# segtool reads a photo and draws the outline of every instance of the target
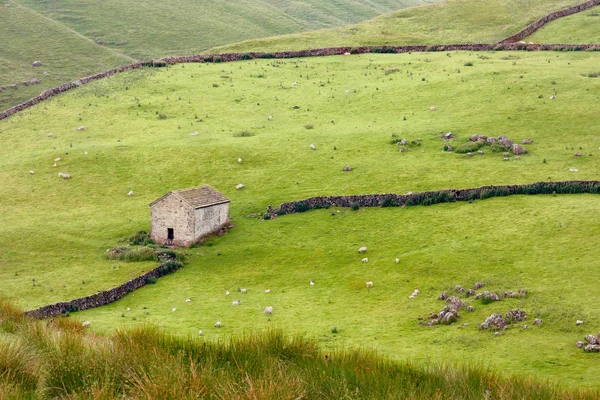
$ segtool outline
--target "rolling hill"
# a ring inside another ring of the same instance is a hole
[[[199,2],[190,0],[174,0],[159,2],[146,0],[133,2],[111,0],[107,1],[59,1],[15,0],[0,9],[0,32],[5,39],[0,44],[0,87],[21,83],[18,87],[4,90],[0,93],[0,109],[5,109],[37,95],[45,89],[85,76],[139,60],[166,56],[199,53],[212,47],[242,40],[344,25],[367,19],[373,16],[422,3],[417,0],[388,0],[375,2],[364,0],[336,1],[332,0],[320,1],[313,0],[249,1],[215,0]],[[39,79],[41,83],[25,87],[21,82]],[[43,67],[34,70],[32,63],[37,60],[42,61]]]
[[[445,3],[401,10],[350,26],[258,40],[251,40],[226,46],[209,49],[208,53],[259,51],[272,51],[343,46],[422,44],[463,43],[495,43],[511,35],[550,12],[581,3],[581,0],[531,0],[526,2],[515,0],[451,0]]]

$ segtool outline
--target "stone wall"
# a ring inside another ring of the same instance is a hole
[[[549,22],[564,17],[577,13],[578,13],[596,6],[600,6],[600,0],[589,0],[582,4],[560,10],[549,14],[529,25],[517,33],[497,43],[502,44],[513,43],[524,39],[529,36]]]
[[[513,50],[539,51],[558,50],[566,51],[571,50],[581,50],[600,51],[600,44],[527,44],[513,43],[505,40],[495,45],[487,44],[451,44],[429,45],[397,46],[378,46],[340,47],[294,51],[290,51],[267,53],[252,52],[248,53],[233,53],[206,55],[199,55],[168,57],[141,63],[137,63],[123,66],[101,73],[86,77],[73,82],[69,82],[52,89],[46,90],[39,95],[25,102],[4,111],[0,112],[0,120],[5,119],[21,111],[34,106],[47,99],[92,81],[102,79],[124,71],[139,69],[145,67],[164,67],[170,64],[212,62],[227,62],[259,58],[274,58],[279,59],[309,57],[328,56],[350,54],[379,53],[393,53],[398,54],[414,52],[468,51],[490,51]],[[599,2],[600,0],[590,0]]]
[[[303,200],[282,203],[278,209],[268,209],[266,213],[273,217],[316,209],[335,207],[400,207],[416,205],[428,205],[448,202],[467,201],[503,196],[516,195],[551,194],[566,194],[587,193],[600,194],[600,181],[565,181],[563,182],[539,182],[530,184],[516,185],[486,186],[468,189],[454,189],[406,194],[397,194],[393,193],[341,196],[332,196],[314,197]]]
[[[179,262],[170,260],[162,264],[148,272],[112,289],[69,301],[56,303],[40,307],[36,309],[25,312],[26,316],[39,319],[54,317],[70,311],[75,311],[93,308],[108,304],[117,300],[123,297],[130,292],[135,290],[147,284],[150,277],[157,278],[178,270],[181,266]]]

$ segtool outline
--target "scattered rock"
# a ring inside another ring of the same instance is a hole
[[[399,152],[403,153],[407,151],[407,148],[401,148],[400,147]]]
[[[350,166],[345,166],[343,169],[343,171],[347,172],[352,171],[352,167]]]
[[[415,289],[409,298],[412,299],[416,298],[416,297],[420,292],[420,290],[419,289]]]
[[[542,323],[542,319],[536,318],[533,323],[535,325],[541,325]]]
[[[465,290],[462,286],[458,285],[456,287],[455,285],[454,291],[458,293],[463,293]]]
[[[43,75],[47,77],[51,76],[50,75],[48,72],[44,72]]]
[[[576,157],[580,157],[583,155],[579,152],[575,152],[573,156]]]
[[[198,132],[194,132],[189,135],[191,136],[197,136],[200,134]]]
[[[430,111],[435,111],[436,109],[436,107],[435,106],[431,106],[430,109]]]
[[[484,330],[491,329],[498,330],[506,328],[507,322],[500,314],[495,313],[486,318],[486,320],[482,323],[480,325],[480,330]]]
[[[32,67],[39,67],[43,65],[41,61],[34,61],[32,65],[34,66]]]
[[[444,291],[439,297],[438,295],[438,300],[444,300],[448,299],[448,296],[446,291]]]
[[[505,147],[506,149],[510,149],[513,145],[513,144],[512,140],[509,139],[505,137],[501,139],[499,137],[498,143]]]
[[[522,144],[529,144],[533,143],[533,140],[531,139],[523,139],[522,142]]]
[[[497,140],[496,138],[492,137],[488,137],[486,141],[488,142],[486,143],[492,144],[496,142]]]
[[[527,315],[525,311],[518,309],[513,309],[506,312],[506,320],[510,323],[518,322],[522,322],[523,320],[527,319]]]
[[[476,296],[477,294],[475,290],[473,289],[469,289],[469,291],[467,293],[467,297],[469,297]]]
[[[526,149],[522,146],[517,144],[513,144],[512,147],[512,153],[515,155],[520,155],[525,154],[527,153]]]
[[[499,301],[500,297],[495,293],[487,291],[484,291],[484,292],[477,294],[475,297],[476,300],[481,300],[485,302],[490,302]]]
[[[468,311],[466,312],[471,312],[475,311],[475,308],[472,306],[468,306],[466,310]]]
[[[485,283],[483,282],[477,282],[474,286],[473,290],[477,290],[485,286]]]

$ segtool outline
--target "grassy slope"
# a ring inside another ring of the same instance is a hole
[[[0,110],[37,95],[45,89],[56,86],[69,80],[95,72],[131,62],[130,58],[97,45],[60,25],[12,2],[10,7],[0,7],[0,37],[4,38],[0,43],[0,86],[37,78],[41,79],[41,84],[15,90],[11,88],[0,93]],[[43,61],[43,67],[35,68],[31,65],[36,60]],[[48,72],[51,76],[45,77],[43,72]]]
[[[33,0],[18,0],[22,3],[96,41],[101,41],[137,59],[198,53],[212,47],[242,40],[343,25],[367,19],[380,14],[420,3],[416,0],[389,0],[374,2],[366,0],[337,1],[305,0],[301,1],[283,0],[274,1],[262,0],[224,1],[214,0],[199,2],[191,0],[172,0],[158,3],[150,0],[137,1],[128,5],[118,0],[111,0],[100,2],[94,0],[51,2],[41,2]],[[128,42],[118,47],[118,42]]]
[[[244,216],[279,202],[313,195],[417,191],[440,188],[569,179],[599,179],[597,155],[600,139],[594,105],[599,103],[600,81],[580,76],[597,68],[597,53],[488,53],[485,60],[472,53],[351,56],[280,61],[258,60],[228,64],[177,65],[168,69],[124,74],[83,87],[0,123],[0,170],[2,207],[12,212],[0,215],[0,294],[29,307],[106,288],[150,266],[105,262],[101,254],[121,237],[148,227],[148,203],[171,189],[209,182],[232,198],[232,218],[238,227],[211,247],[195,248],[185,269],[110,306],[81,314],[100,330],[151,319],[185,334],[203,328],[211,338],[268,325],[261,308],[270,304],[276,308],[271,323],[322,338],[324,343],[373,346],[397,356],[445,358],[462,361],[471,353],[476,361],[550,377],[562,377],[572,385],[598,384],[596,359],[580,355],[573,346],[585,330],[573,328],[573,320],[583,318],[586,330],[598,328],[594,281],[585,277],[597,266],[596,231],[597,197],[589,196],[496,199],[484,202],[418,208],[335,213],[320,211],[266,222]],[[495,290],[529,288],[533,294],[521,306],[546,320],[544,327],[512,332],[496,340],[472,327],[495,309],[503,311],[521,302],[508,301],[483,308],[465,318],[471,327],[430,329],[417,326],[416,318],[441,307],[434,297],[456,284],[469,285],[482,278]],[[534,139],[530,154],[518,161],[504,162],[498,153],[475,157],[441,153],[440,131],[454,131],[462,142],[472,133]],[[409,139],[422,138],[422,148],[402,154],[389,143],[392,134]],[[250,291],[241,308],[231,307],[238,286],[248,286]],[[369,245],[369,264],[360,264],[356,248]],[[416,302],[406,299],[416,286],[423,291]],[[242,129],[256,133],[253,137],[232,137]],[[56,178],[58,171],[72,173],[70,182]],[[374,280],[377,287],[368,292],[363,288],[365,280]],[[218,318],[226,325],[220,332],[210,328]],[[334,324],[342,332],[334,337],[328,331]],[[393,66],[402,70],[385,76],[384,70]],[[64,158],[56,169],[51,166],[57,156]],[[233,190],[238,182],[247,185],[244,191]],[[350,174],[341,171],[346,164],[355,168]],[[124,319],[121,314],[128,305],[133,309]],[[168,114],[168,120],[158,120],[157,113]],[[573,159],[575,150],[585,155]],[[262,292],[271,287],[271,298]],[[235,294],[225,298],[226,288]]]
[[[518,31],[530,23],[555,10],[580,3],[582,0],[532,0],[525,2],[518,0],[451,0],[445,3],[403,10],[388,14],[357,24],[345,27],[250,41],[214,48],[210,52],[276,51],[281,50],[315,48],[340,46],[422,44],[453,43],[494,43]]]
[[[599,392],[582,389],[567,391],[565,387],[520,377],[506,378],[502,375],[472,366],[468,367],[443,365],[427,366],[395,362],[374,353],[362,350],[349,350],[326,354],[315,341],[296,335],[290,336],[276,330],[241,336],[217,343],[196,338],[174,337],[147,326],[104,337],[98,337],[72,319],[58,318],[51,323],[24,320],[17,310],[0,302],[0,364],[3,372],[0,376],[0,397],[25,399],[78,398],[83,399],[142,398],[170,400],[206,398],[265,399],[313,398],[330,399],[439,399],[442,392],[444,399],[477,400],[490,397],[499,400],[522,398],[537,400],[575,399],[580,400],[597,398]]]
[[[552,22],[527,38],[527,40],[537,43],[600,43],[600,6],[593,9],[566,17]]]

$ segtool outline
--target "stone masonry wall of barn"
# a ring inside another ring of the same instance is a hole
[[[186,203],[174,195],[169,195],[158,202],[151,207],[151,231],[150,236],[154,242],[164,244],[172,244],[178,246],[188,246],[195,241],[194,227],[195,217],[195,210]],[[174,229],[174,240],[171,242],[168,241],[168,228]]]
[[[196,217],[195,220],[195,241],[220,229],[221,227],[229,222],[229,203],[224,203],[195,210]]]

